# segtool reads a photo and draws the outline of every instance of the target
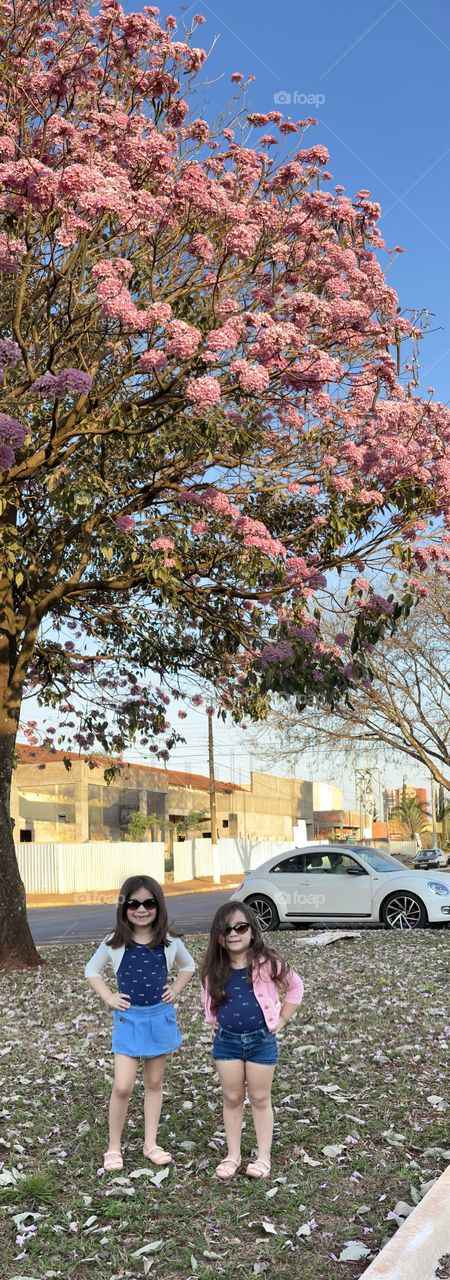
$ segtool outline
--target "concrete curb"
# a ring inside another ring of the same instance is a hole
[[[436,1269],[441,1259],[450,1252],[450,1165],[433,1186],[361,1276],[359,1280],[434,1280]]]
[[[117,898],[117,891],[106,891],[102,892],[87,891],[86,893],[57,895],[27,895],[27,909],[34,909],[67,906],[86,906],[115,905]],[[227,891],[233,892],[242,881],[237,880],[232,882],[223,882],[219,885],[212,883],[206,885],[200,881],[198,885],[188,882],[184,885],[180,883],[174,887],[170,884],[161,885],[165,898],[169,898],[194,894]]]

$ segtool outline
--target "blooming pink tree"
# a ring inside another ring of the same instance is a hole
[[[120,753],[137,735],[163,757],[174,738],[167,718],[167,688],[191,672],[218,688],[223,711],[261,716],[271,689],[335,703],[365,664],[365,649],[411,602],[407,575],[444,553],[450,498],[449,413],[442,405],[417,397],[413,377],[401,382],[397,362],[404,337],[416,345],[420,334],[400,312],[380,265],[379,207],[363,189],[352,200],[338,187],[331,191],[325,147],[305,144],[304,134],[314,122],[285,120],[280,111],[248,112],[239,72],[230,77],[243,95],[218,133],[191,109],[193,83],[207,55],[194,44],[200,16],[178,37],[173,16],[161,22],[156,7],[125,15],[117,0],[105,0],[95,11],[75,0],[3,0],[2,13],[0,132],[1,270],[0,357],[4,397],[0,416],[1,520],[0,740],[1,964],[39,964],[25,922],[25,904],[8,817],[11,773],[22,700],[30,690],[58,713],[53,742],[76,742],[82,750]],[[319,596],[345,570],[358,603],[351,665],[337,641],[321,640]],[[394,553],[404,571],[392,599],[373,594],[372,570]]]

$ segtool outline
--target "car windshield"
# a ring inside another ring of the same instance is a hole
[[[405,867],[401,862],[390,855],[379,849],[373,848],[363,848],[355,847],[354,851],[357,855],[365,860],[374,871],[383,872],[394,872],[400,869],[404,871]]]

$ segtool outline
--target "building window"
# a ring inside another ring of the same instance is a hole
[[[227,828],[229,827],[229,823],[228,819],[224,819],[223,821],[222,819],[222,826],[223,828]]]
[[[20,843],[28,842],[32,842],[32,831],[29,829],[21,829],[20,832]]]
[[[121,830],[127,830],[128,826],[129,819],[132,814],[138,812],[137,806],[120,805],[119,816],[119,821]]]
[[[58,822],[61,823],[66,823],[67,821],[67,815],[65,814],[58,814]]]

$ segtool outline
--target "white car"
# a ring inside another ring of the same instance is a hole
[[[450,876],[405,869],[401,862],[379,849],[334,844],[325,846],[317,845],[293,849],[271,858],[255,870],[248,872],[232,898],[247,903],[257,914],[262,930],[275,930],[280,926],[318,923],[337,924],[353,922],[381,922],[390,928],[403,930],[423,927],[429,923],[450,923]]]

